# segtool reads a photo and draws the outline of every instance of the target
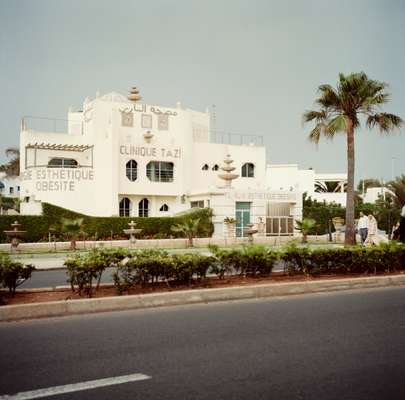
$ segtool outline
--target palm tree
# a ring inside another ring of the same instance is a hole
[[[405,176],[403,173],[403,175],[388,183],[388,187],[393,194],[394,194],[393,199],[395,204],[399,207],[403,207],[405,204]]]
[[[61,220],[61,224],[62,230],[69,238],[71,242],[71,250],[76,250],[76,242],[78,235],[82,232],[83,222],[83,218],[79,218],[73,219],[62,218]]]
[[[296,222],[297,226],[296,228],[302,233],[302,243],[307,243],[307,237],[311,230],[316,224],[316,220],[308,218],[305,218],[301,221],[297,220]]]
[[[319,109],[305,112],[303,118],[304,122],[315,121],[315,126],[310,133],[309,138],[312,142],[318,143],[321,136],[331,139],[338,133],[345,133],[347,140],[347,166],[348,180],[347,184],[346,225],[345,244],[355,244],[354,213],[354,180],[355,164],[354,133],[360,126],[360,117],[364,116],[367,128],[378,127],[381,133],[389,133],[403,124],[403,120],[399,116],[381,111],[381,106],[389,101],[389,94],[385,91],[387,84],[368,78],[364,72],[348,74],[339,74],[339,81],[336,88],[328,84],[319,85],[319,96],[315,102]]]
[[[20,153],[19,149],[15,147],[10,147],[12,148],[7,148],[5,151],[6,156],[11,159],[5,164],[1,165],[0,166],[0,171],[6,173],[6,175],[11,176],[19,176],[20,172]]]
[[[175,225],[171,227],[171,230],[175,232],[182,233],[188,238],[189,242],[189,247],[193,247],[193,239],[197,234],[199,226],[200,220],[199,218],[191,218],[180,224]]]

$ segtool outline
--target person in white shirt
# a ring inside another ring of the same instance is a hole
[[[367,237],[368,233],[368,217],[362,212],[360,212],[360,217],[358,221],[358,226],[357,224],[358,231],[360,235],[361,240],[361,244],[364,245],[364,243]]]
[[[403,243],[405,243],[405,204],[402,208],[400,218],[399,236],[399,240]]]

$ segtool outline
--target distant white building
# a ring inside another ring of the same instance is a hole
[[[378,199],[382,198],[382,199],[386,197],[387,195],[391,196],[395,196],[393,192],[392,191],[385,187],[369,187],[362,196],[363,200],[364,203],[368,203],[375,204]]]
[[[6,197],[19,198],[20,196],[20,178],[17,176],[7,176],[4,172],[0,172],[0,195]]]
[[[297,191],[301,193],[305,193],[313,199],[321,202],[334,203],[346,206],[346,194],[347,174],[343,173],[316,173],[311,169],[303,170],[299,169],[297,164],[281,164],[275,165],[269,164],[266,170],[266,180],[269,190],[284,190],[293,192]]]

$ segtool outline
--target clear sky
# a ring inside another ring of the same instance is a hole
[[[173,107],[177,101],[190,108],[201,110],[216,104],[217,129],[240,133],[262,134],[265,138],[269,163],[298,163],[301,168],[313,167],[319,172],[344,172],[346,168],[345,138],[341,135],[332,142],[322,141],[317,148],[306,140],[311,126],[301,127],[302,113],[313,106],[317,88],[322,83],[336,84],[339,72],[347,73],[364,70],[371,78],[387,82],[393,99],[384,109],[405,118],[405,0],[304,0],[204,0],[156,0],[152,1],[130,0],[91,1],[81,0],[0,0],[0,134],[0,162],[4,161],[4,148],[18,144],[20,118],[25,115],[65,118],[69,106],[80,110],[85,96],[94,97],[98,89],[101,93],[116,91],[126,94],[130,85],[138,86],[145,102]],[[375,131],[358,131],[356,139],[356,178],[371,177],[390,179],[393,166],[395,176],[405,172],[405,128],[402,132],[386,138]]]

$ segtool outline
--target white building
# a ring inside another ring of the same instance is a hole
[[[299,169],[297,164],[280,164],[276,165],[267,165],[266,176],[267,185],[269,190],[275,190],[305,193],[313,199],[321,202],[334,203],[346,206],[346,194],[347,174],[343,173],[326,173],[318,174],[312,169],[303,170]]]
[[[7,176],[4,172],[0,172],[0,195],[6,197],[19,198],[20,196],[20,180],[18,176]]]
[[[116,92],[84,101],[82,111],[68,113],[67,121],[32,118],[23,118],[20,139],[21,163],[21,197],[25,200],[21,205],[21,213],[37,213],[39,201],[50,203],[89,215],[98,216],[170,216],[194,207],[208,207],[213,208],[215,235],[220,236],[224,234],[224,218],[229,217],[237,219],[237,235],[243,235],[243,229],[248,222],[255,223],[269,234],[293,234],[294,220],[302,217],[302,196],[300,185],[287,183],[276,183],[276,173],[266,167],[266,153],[261,137],[218,134],[210,132],[210,116],[208,112],[199,112],[183,108],[179,102],[175,108],[150,105],[131,101]],[[231,186],[227,185],[227,177],[234,174],[231,180]]]

